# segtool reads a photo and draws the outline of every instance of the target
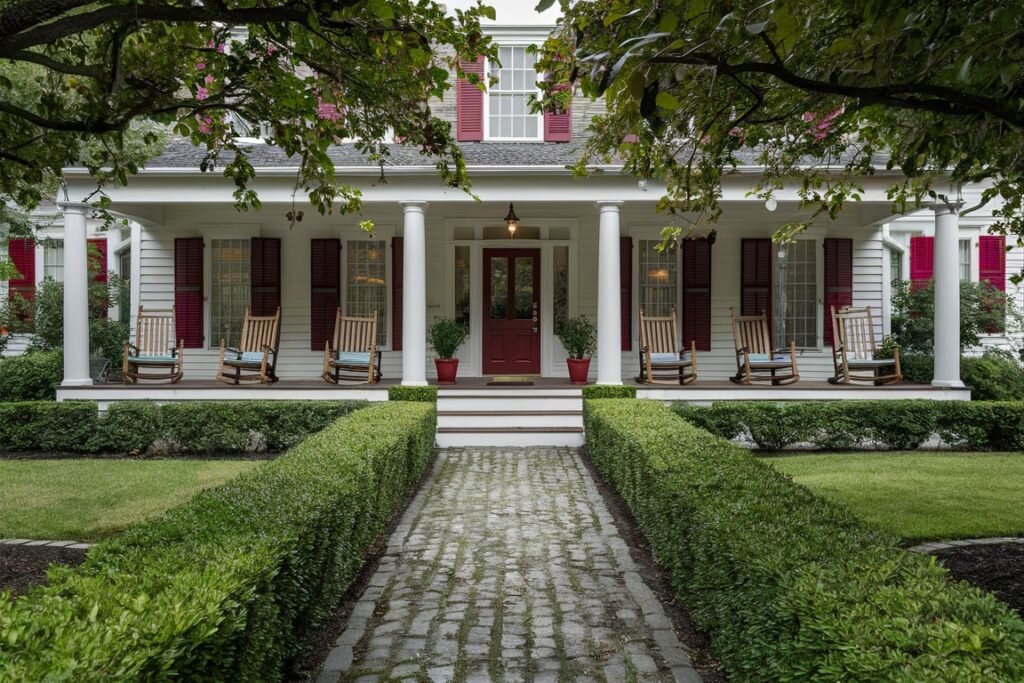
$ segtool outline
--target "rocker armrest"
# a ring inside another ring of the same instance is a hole
[[[262,349],[264,353],[274,354],[275,353],[275,349],[269,345],[265,344],[263,344],[263,349]]]
[[[242,350],[234,347],[225,347],[224,351],[234,353],[239,355],[240,356],[243,352]]]
[[[139,355],[140,351],[139,349],[136,345],[129,343],[131,342],[126,342],[126,348],[127,348],[134,352],[132,355]]]

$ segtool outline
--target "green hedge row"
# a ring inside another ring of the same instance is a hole
[[[734,681],[967,681],[1008,682],[1024,680],[1024,621],[989,594],[948,579],[947,572],[930,558],[899,550],[896,538],[862,523],[844,507],[818,497],[742,449],[678,418],[666,407],[654,401],[602,400],[585,402],[587,445],[595,465],[625,499],[682,601],[687,604],[697,625],[711,635],[713,648]]]
[[[88,401],[47,401],[0,403],[0,452],[28,452],[141,454],[151,449],[169,453],[214,454],[283,451],[329,425],[342,416],[367,405],[364,401],[229,401],[172,403],[161,405],[148,401],[129,401],[112,403],[104,414],[99,413],[96,403]]]
[[[198,494],[191,501],[92,549],[83,566],[50,571],[51,584],[16,600],[0,597],[0,681],[119,680],[280,681],[290,660],[300,654],[337,604],[363,562],[364,553],[425,470],[434,442],[436,410],[426,403],[380,403],[354,413],[301,443],[287,454],[242,475],[227,484]]]
[[[433,403],[437,402],[438,387],[434,386],[408,386],[394,385],[388,387],[388,400],[393,401],[429,402]]]
[[[63,380],[63,356],[61,351],[31,351],[22,355],[0,358],[0,402],[21,401],[54,400],[56,387]]]
[[[808,443],[821,450],[842,450],[868,446],[897,450],[916,449],[933,436],[938,436],[946,446],[957,449],[1011,451],[1024,450],[1024,402],[898,400],[868,401],[774,402],[720,402],[709,407],[691,405],[679,402],[671,404],[673,411],[690,422],[728,440],[747,433],[760,449],[776,451],[798,443]]]
[[[615,398],[636,398],[637,392],[637,387],[629,385],[616,386],[614,385],[589,385],[582,388],[582,395],[584,399]]]

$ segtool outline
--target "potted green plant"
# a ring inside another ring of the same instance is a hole
[[[434,360],[437,372],[438,384],[455,384],[459,360],[453,357],[456,352],[468,335],[468,330],[465,325],[450,318],[438,318],[430,326],[428,330],[428,340],[438,356]]]
[[[586,384],[589,371],[590,359],[596,349],[596,329],[593,323],[585,317],[581,317],[568,320],[558,328],[557,334],[564,348],[568,354],[567,362],[571,384]]]

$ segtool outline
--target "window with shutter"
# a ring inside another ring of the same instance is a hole
[[[932,237],[920,236],[912,236],[910,242],[910,280],[912,289],[919,289],[927,286],[933,277],[934,269],[934,241]]]
[[[95,282],[108,282],[108,267],[107,246],[108,244],[106,239],[88,239],[89,248],[88,255],[90,259],[90,271],[95,271]]]
[[[395,236],[392,240],[392,308],[391,319],[392,323],[391,346],[392,350],[402,350],[403,328],[402,322],[403,314],[403,283],[404,275],[403,238]]]
[[[632,323],[633,319],[632,308],[632,279],[633,243],[631,237],[620,237],[620,300],[621,350],[628,351],[632,350]]]
[[[348,240],[346,247],[346,279],[344,291],[344,308],[346,315],[368,318],[376,315],[378,321],[376,342],[379,348],[387,344],[387,329],[383,321],[387,320],[386,251],[386,242],[382,240]]]
[[[571,105],[564,111],[560,111],[556,112],[550,111],[544,113],[544,140],[547,142],[567,142],[571,141],[572,128],[572,120]],[[558,87],[559,90],[564,90],[571,86],[566,85]]]
[[[1000,235],[984,235],[979,238],[979,278],[981,282],[986,282],[998,291],[1005,291],[1006,285],[1006,258],[1005,237]]]
[[[474,84],[467,79],[459,78],[456,87],[457,122],[456,126],[457,140],[461,142],[482,141],[484,137],[484,93]],[[461,69],[466,73],[475,74],[483,78],[484,70],[484,59],[481,55],[475,62],[469,61],[460,62]]]
[[[771,240],[767,238],[749,238],[741,240],[741,315],[745,316],[767,314],[769,321],[769,329],[771,329],[772,307],[772,287]]]
[[[311,350],[323,350],[326,342],[331,340],[337,310],[340,305],[340,256],[342,247],[340,239],[311,239],[310,269],[311,277],[311,322],[310,326]]]
[[[11,263],[20,275],[8,281],[8,299],[12,302],[30,302],[34,300],[36,287],[35,248],[35,240],[24,238],[11,238],[8,243],[8,257]],[[31,307],[20,304],[15,307],[18,319],[28,322],[32,317]]]
[[[203,255],[204,243],[202,237],[175,239],[174,286],[176,328],[176,336],[183,341],[186,348],[201,348],[204,342],[203,327]]]
[[[824,344],[831,347],[834,343],[831,311],[832,307],[853,306],[852,239],[824,239],[824,270],[825,284],[824,321]]]
[[[682,348],[689,348],[691,341],[695,341],[697,350],[711,351],[711,241],[707,238],[687,239],[682,241]]]
[[[256,316],[267,316],[274,315],[281,304],[281,240],[277,238],[252,238],[250,248],[250,290],[251,313]]]

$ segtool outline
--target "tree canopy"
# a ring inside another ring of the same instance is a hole
[[[480,18],[494,13],[482,5],[448,14],[441,3],[428,0],[9,0],[0,4],[0,194],[29,209],[40,201],[47,185],[64,167],[85,164],[101,182],[127,182],[128,176],[159,149],[161,133],[169,129],[207,150],[202,169],[220,168],[236,185],[235,199],[239,208],[259,207],[259,197],[248,187],[255,174],[245,145],[238,138],[261,136],[294,156],[300,169],[295,183],[321,212],[358,207],[359,191],[338,182],[328,152],[330,145],[350,138],[370,159],[379,160],[388,150],[375,144],[391,133],[435,159],[443,183],[457,187],[467,185],[464,161],[448,123],[434,116],[427,103],[443,94],[460,55],[469,58],[492,49],[479,27]]]
[[[561,1],[563,23],[545,45],[538,68],[552,75],[544,82],[544,106],[552,107],[567,96],[558,84],[571,79],[586,95],[606,97],[608,113],[595,119],[580,171],[594,160],[620,156],[636,176],[665,180],[668,189],[661,206],[678,217],[670,235],[678,237],[694,222],[717,219],[722,178],[746,158],[767,169],[753,191],[766,199],[787,180],[798,179],[803,205],[811,210],[805,220],[779,227],[778,239],[785,240],[822,216],[834,216],[859,193],[858,178],[882,169],[898,169],[905,176],[891,187],[892,198],[901,208],[931,196],[955,202],[958,184],[986,183],[985,200],[1002,199],[997,229],[1024,236],[1024,16],[1018,3],[965,0],[732,0],[596,0],[588,2]],[[542,0],[537,10],[551,6],[555,0]],[[946,173],[953,183],[953,194],[943,179]]]

